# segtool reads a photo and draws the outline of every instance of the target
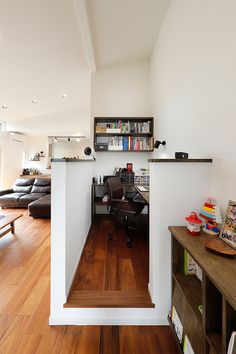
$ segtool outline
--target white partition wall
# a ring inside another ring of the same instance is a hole
[[[74,162],[52,162],[52,214],[51,237],[51,308],[50,319],[61,317],[64,310],[63,305],[66,301],[78,264],[89,230],[91,222],[91,186],[93,174],[94,161],[80,161]]]
[[[204,201],[211,196],[211,177],[212,163],[204,162],[176,162],[176,160],[169,161],[161,160],[154,160],[150,164],[150,227],[150,266],[149,289],[153,300],[156,304],[158,309],[158,315],[161,318],[166,318],[171,305],[171,236],[168,227],[173,226],[186,225],[185,216],[189,215],[192,211],[199,211]]]

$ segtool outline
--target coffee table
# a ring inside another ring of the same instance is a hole
[[[11,231],[12,234],[16,233],[15,232],[15,226],[14,224],[15,220],[16,220],[22,216],[22,214],[10,214],[8,215],[0,215],[0,238],[4,236],[7,233]]]

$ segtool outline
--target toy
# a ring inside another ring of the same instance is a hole
[[[222,224],[222,220],[219,207],[216,203],[215,199],[211,198],[209,198],[207,202],[205,202],[203,206],[199,216],[200,216],[205,224],[203,228],[203,231],[211,235],[218,235],[219,233],[219,229],[218,224]]]
[[[187,225],[188,233],[195,236],[200,234],[200,227],[202,224],[202,220],[200,219],[199,218],[196,212],[191,212],[191,214],[189,216],[185,217],[186,222],[187,220]]]

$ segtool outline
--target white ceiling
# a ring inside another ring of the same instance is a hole
[[[75,129],[84,131],[84,127],[80,118],[89,115],[90,95],[90,74],[92,61],[97,70],[112,65],[149,58],[151,54],[164,17],[166,13],[170,0],[21,0],[0,0],[0,120],[11,122],[9,126],[14,130],[14,125],[25,131],[32,129],[45,130],[58,126],[64,129],[68,123],[67,115],[73,125],[78,115],[78,125]],[[61,98],[64,93],[68,94],[68,98]],[[34,99],[38,100],[38,104],[31,104]],[[1,107],[8,106],[7,110]]]
[[[170,0],[86,0],[89,23],[94,51],[96,66],[101,67],[150,58],[152,51],[170,2]]]

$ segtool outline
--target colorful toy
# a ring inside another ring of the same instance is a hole
[[[187,220],[187,225],[188,233],[195,236],[200,234],[200,227],[202,224],[202,220],[200,219],[199,218],[196,212],[191,212],[191,214],[189,216],[185,217],[186,222]]]
[[[218,235],[220,231],[218,225],[222,223],[222,220],[219,206],[216,203],[215,199],[211,198],[209,198],[207,202],[205,202],[200,213],[200,216],[205,224],[203,228],[203,231],[211,235]]]

